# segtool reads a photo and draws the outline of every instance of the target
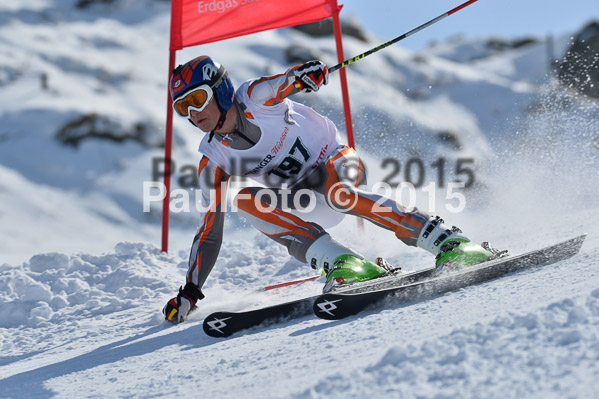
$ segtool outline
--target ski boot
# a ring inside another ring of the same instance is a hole
[[[328,271],[326,269],[326,282],[322,292],[329,292],[336,286],[371,280],[388,274],[391,270],[382,265],[376,264],[360,257],[350,254],[338,256]]]
[[[326,275],[326,282],[322,292],[328,292],[336,286],[366,281],[388,274],[392,270],[382,258],[377,259],[376,264],[367,260],[349,248],[332,239],[329,234],[320,237],[310,246],[306,252],[306,259],[314,269],[322,269]]]
[[[457,270],[465,267],[474,265],[500,257],[507,255],[507,251],[499,251],[487,242],[480,245],[472,241],[462,234],[462,231],[456,227],[448,228],[444,223],[443,219],[436,217],[426,224],[421,233],[418,240],[418,246],[427,250],[436,256],[435,269],[435,275],[439,275],[443,270]]]

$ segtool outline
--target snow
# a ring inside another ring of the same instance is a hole
[[[219,259],[204,288],[206,297],[187,322],[173,327],[164,322],[160,309],[184,281],[188,252],[198,221],[196,211],[171,214],[170,254],[159,252],[161,203],[152,203],[150,213],[143,213],[142,184],[152,179],[152,161],[164,155],[157,144],[163,139],[169,17],[168,2],[131,0],[77,10],[74,1],[32,0],[0,4],[0,302],[0,398],[174,397],[323,398],[399,397],[404,398],[599,398],[599,189],[597,185],[599,104],[557,85],[548,68],[544,41],[504,51],[488,51],[480,39],[452,41],[415,53],[396,44],[347,68],[358,151],[368,167],[369,183],[402,181],[408,159],[422,159],[426,183],[435,181],[439,171],[429,164],[446,158],[445,183],[466,177],[456,169],[459,159],[474,159],[474,186],[464,192],[464,211],[452,212],[457,200],[448,196],[447,184],[432,191],[414,190],[412,199],[419,207],[431,209],[478,240],[487,240],[516,254],[587,232],[588,237],[579,255],[567,261],[514,274],[415,303],[388,306],[337,322],[308,317],[240,332],[227,339],[212,339],[202,332],[202,319],[212,311],[248,309],[316,294],[322,289],[322,279],[264,293],[264,286],[314,275],[310,268],[289,257],[286,250],[248,227],[234,211],[227,217],[225,238]],[[331,38],[312,39],[287,28],[178,52],[179,62],[207,52],[226,65],[236,86],[247,78],[286,69],[285,50],[290,44],[309,46],[330,65],[336,62]],[[402,245],[390,234],[368,223],[358,234],[355,220],[348,216],[329,232],[370,257],[383,256],[391,263],[411,270],[426,267],[433,261],[428,253]],[[85,139],[75,148],[59,143],[55,134],[68,122],[90,113],[104,117],[123,134],[142,121],[148,127],[146,142]],[[200,135],[183,120],[175,120],[173,187],[180,188],[185,166],[197,166]],[[330,84],[316,95],[299,95],[297,99],[328,115],[343,130],[344,124],[337,74],[332,74]],[[377,44],[344,39],[345,54],[358,54]],[[564,54],[571,33],[554,41],[555,54]],[[451,132],[459,147],[437,139],[440,132]],[[394,157],[402,164],[398,175],[382,159]]]

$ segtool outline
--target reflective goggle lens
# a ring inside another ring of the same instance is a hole
[[[173,104],[173,108],[180,116],[189,117],[189,106],[201,112],[213,97],[212,90],[208,87],[204,86],[197,89],[195,89],[183,97],[177,100]]]

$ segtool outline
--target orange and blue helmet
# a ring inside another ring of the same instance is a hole
[[[213,91],[220,109],[226,111],[232,107],[234,98],[234,87],[224,67],[217,63],[207,56],[199,56],[174,69],[170,81],[170,94],[173,101],[174,102],[192,90],[202,85],[208,85]]]

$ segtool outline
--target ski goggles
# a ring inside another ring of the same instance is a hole
[[[182,97],[173,102],[173,110],[179,115],[183,117],[189,117],[190,109],[200,112],[209,104],[213,97],[213,89],[208,85],[204,84],[192,90]]]

